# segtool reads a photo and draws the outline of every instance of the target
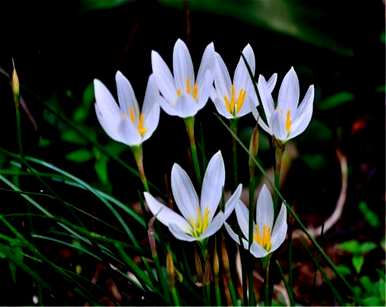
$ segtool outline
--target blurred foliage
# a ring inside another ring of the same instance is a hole
[[[360,273],[365,260],[364,255],[370,252],[376,248],[377,248],[377,244],[373,242],[369,241],[370,242],[359,242],[356,240],[351,240],[338,244],[338,248],[353,255],[352,258],[352,264],[355,270],[358,275]]]
[[[326,48],[345,55],[352,55],[352,50],[346,46],[342,45],[340,41],[334,38],[331,33],[320,28],[321,25],[320,20],[324,13],[319,9],[315,11],[314,4],[306,1],[290,0],[277,0],[273,1],[269,0],[244,0],[240,1],[236,0],[190,0],[188,2],[191,9],[217,14],[234,17],[248,23],[291,36],[308,43],[321,47]],[[184,1],[178,0],[159,0],[163,4],[183,9]]]
[[[366,202],[363,201],[359,203],[359,209],[364,218],[369,224],[371,226],[375,228],[378,228],[380,225],[380,220],[377,214],[369,208]]]
[[[352,93],[344,91],[343,91],[328,97],[321,101],[317,103],[317,105],[318,109],[323,110],[327,110],[334,109],[340,106],[349,102],[353,101],[354,97]]]

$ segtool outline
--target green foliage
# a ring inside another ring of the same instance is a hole
[[[360,285],[355,287],[354,289],[358,297],[360,297],[360,305],[367,306],[385,306],[386,302],[385,297],[385,288],[386,290],[385,276],[384,272],[376,282],[370,280],[369,276],[363,276],[359,279]]]
[[[326,48],[345,55],[352,55],[352,50],[342,44],[334,38],[332,33],[328,33],[325,31],[321,31],[319,18],[320,10],[316,10],[314,6],[305,1],[286,0],[266,1],[260,1],[246,0],[241,2],[236,0],[190,0],[189,5],[190,9],[222,15],[231,16],[251,24],[273,31],[292,36],[305,42],[321,47]],[[177,0],[161,0],[162,4],[182,9],[185,1]]]
[[[112,9],[112,8],[126,4],[131,1],[134,1],[132,0],[81,0],[80,2],[80,6],[81,10],[86,11],[96,10],[107,9]]]
[[[353,254],[352,260],[352,264],[357,274],[359,274],[360,273],[365,260],[364,255],[370,252],[376,248],[378,246],[373,242],[359,242],[355,240],[351,240],[339,244],[338,247],[342,250],[347,252]]]
[[[376,213],[369,208],[366,202],[362,201],[359,204],[359,209],[364,218],[368,223],[368,224],[374,228],[378,228],[380,226],[380,222],[379,218]]]
[[[302,155],[302,158],[309,168],[314,170],[318,170],[322,169],[326,166],[327,162],[326,158],[323,155],[319,154],[306,154]]]
[[[354,96],[351,92],[343,91],[326,98],[317,104],[318,109],[323,110],[331,110],[354,100]]]
[[[94,156],[93,152],[85,149],[80,149],[71,152],[66,155],[66,159],[70,160],[71,161],[79,163],[86,162],[92,159]]]

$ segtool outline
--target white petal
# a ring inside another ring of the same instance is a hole
[[[197,76],[197,81],[196,81],[199,88],[201,88],[203,83],[207,83],[206,76],[205,76],[208,71],[212,71],[213,70],[214,58],[215,54],[213,41],[205,48],[199,68]],[[213,75],[212,77],[212,82],[213,80]]]
[[[208,227],[200,237],[199,240],[202,240],[211,236],[217,232],[220,229],[224,222],[224,214],[221,212],[219,212],[213,219],[211,223],[208,226]]]
[[[164,97],[169,103],[175,101],[177,97],[177,92],[175,86],[173,77],[168,67],[158,53],[153,50],[151,54],[152,64],[152,70],[156,78],[157,86]]]
[[[239,184],[235,191],[228,200],[225,205],[224,219],[226,220],[230,215],[233,211],[240,198],[242,191],[242,184]]]
[[[159,121],[160,113],[160,103],[161,97],[156,86],[156,83],[154,75],[151,75],[148,80],[142,111],[144,118],[144,127],[147,129],[143,137],[143,141],[149,138],[153,133],[158,125]]]
[[[120,121],[120,123],[118,127],[118,131],[122,140],[122,142],[130,146],[138,145],[142,143],[143,141],[142,137],[141,137],[137,128],[134,123],[133,123],[127,118],[125,119]]]
[[[246,96],[244,103],[241,109],[236,115],[237,119],[238,118],[242,117],[251,112],[251,106],[253,106],[253,109],[257,111],[257,110],[254,105],[254,104],[250,98],[249,96]]]
[[[241,200],[239,200],[235,207],[237,220],[238,220],[239,226],[245,238],[248,238],[249,236],[249,230],[248,232],[249,226],[249,210]]]
[[[224,185],[225,183],[225,167],[221,151],[218,151],[210,160],[206,169],[202,185],[201,194],[201,200],[200,202],[202,215],[204,212],[207,207],[209,211],[209,222],[211,221],[217,209],[221,199]]]
[[[168,227],[171,223],[176,225],[181,231],[186,232],[190,232],[191,228],[188,222],[181,216],[166,206],[161,203],[156,199],[148,192],[144,192],[146,203],[148,207],[154,216],[162,223]]]
[[[288,71],[283,80],[279,91],[278,100],[278,108],[286,112],[290,109],[292,116],[296,117],[296,111],[299,100],[299,81],[295,71],[292,66],[291,69]]]
[[[313,108],[313,104],[311,100],[308,104],[308,105],[303,106],[306,108],[302,108],[302,113],[297,117],[292,126],[291,132],[288,138],[293,138],[297,136],[303,132],[308,126],[312,118]]]
[[[188,234],[184,232],[175,224],[169,224],[168,229],[169,227],[169,230],[173,235],[176,238],[180,240],[187,241],[189,242],[196,241],[196,238],[195,238]]]
[[[120,111],[116,102],[110,92],[102,82],[96,79],[94,79],[94,90],[96,102],[98,105],[98,107],[101,112],[104,116],[106,120],[110,119],[112,120],[116,120],[119,115],[120,117]]]
[[[214,69],[214,80],[216,89],[221,97],[224,98],[224,95],[225,96],[229,97],[232,83],[230,77],[228,70],[223,60],[220,55],[216,52],[215,54]]]
[[[214,104],[218,113],[224,117],[228,119],[234,118],[233,117],[233,115],[229,113],[226,109],[224,102],[225,101],[221,98],[220,98],[217,96],[213,101]]]
[[[177,206],[182,214],[188,221],[193,219],[195,221],[199,212],[199,203],[197,195],[193,185],[188,175],[179,165],[175,163],[172,168],[171,177],[171,186],[173,195]]]
[[[195,100],[194,101],[191,95],[182,94],[182,95],[178,97],[174,107],[175,113],[178,116],[182,118],[192,117],[193,116],[198,112],[199,108],[199,106]]]
[[[272,135],[273,134],[271,128],[263,121],[261,117],[258,118],[258,123],[262,129],[270,135]]]
[[[163,111],[167,113],[169,115],[173,116],[177,116],[176,110],[174,106],[175,105],[172,105],[162,97],[161,98],[159,101],[159,103]]]
[[[194,77],[194,73],[192,60],[188,49],[185,43],[179,38],[174,45],[173,54],[173,70],[176,86],[183,91],[186,89],[186,82],[189,81],[192,85],[195,82]]]
[[[309,104],[313,104],[314,98],[314,87],[312,84],[308,89],[302,101],[299,105],[297,111],[297,116],[293,118],[295,121],[296,117],[298,117],[302,115],[304,111],[308,106]]]
[[[263,247],[258,244],[254,243],[253,242],[250,248],[250,251],[253,256],[257,258],[261,258],[265,257],[268,253]]]
[[[270,252],[272,252],[276,250],[284,241],[285,240],[288,226],[287,223],[287,210],[285,204],[283,203],[281,207],[280,211],[276,219],[274,227],[272,233],[271,241],[272,245]]]
[[[269,121],[274,111],[274,104],[271,91],[269,89],[267,83],[265,79],[262,75],[259,75],[258,84],[257,86],[263,107],[265,115],[267,122]]]
[[[251,81],[252,80],[247,67],[243,58],[244,57],[240,57],[240,59],[236,67],[234,77],[234,84],[236,88],[236,89],[240,90],[242,89],[246,90],[248,85]],[[250,45],[249,44],[243,49],[242,53],[244,56],[252,73],[253,77],[254,76],[255,70],[255,58],[254,53]]]
[[[224,224],[225,228],[230,236],[236,243],[240,245],[240,242],[239,237],[233,230],[229,224],[225,222]]]
[[[118,130],[118,128],[120,121],[119,116],[117,117],[111,116],[111,114],[105,113],[103,114],[99,108],[99,104],[95,103],[95,110],[97,117],[98,120],[103,129],[108,136],[114,140],[119,142],[123,142],[123,141]]]
[[[136,119],[139,115],[139,109],[137,99],[136,99],[134,91],[128,79],[119,71],[118,70],[115,76],[117,88],[118,98],[119,103],[120,107],[122,113],[124,113],[128,114],[130,109],[133,109]]]
[[[273,91],[277,81],[277,73],[273,73],[267,83],[267,87],[270,92],[272,92]]]
[[[257,200],[256,207],[256,223],[259,227],[261,233],[263,229],[263,225],[266,225],[272,230],[274,215],[273,201],[272,198],[271,194],[266,185],[264,184],[261,189]]]
[[[213,88],[213,76],[211,72],[210,71],[206,71],[205,78],[205,80],[198,85],[198,102],[197,100],[198,106],[198,110],[202,109],[206,104],[209,98],[211,91]]]
[[[285,129],[284,117],[283,112],[278,111],[274,111],[274,113],[272,114],[270,126],[272,130],[272,132],[275,138],[282,141],[287,141],[288,139],[287,132]]]

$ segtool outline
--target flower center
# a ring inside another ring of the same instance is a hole
[[[262,232],[260,232],[260,229],[258,225],[255,226],[255,232],[254,230],[253,238],[254,242],[260,245],[267,251],[269,251],[271,248],[271,231],[269,226],[265,224],[263,226]]]
[[[291,112],[289,109],[286,114],[285,127],[286,130],[288,134],[290,133],[292,124]]]
[[[237,97],[236,96],[236,92],[234,84],[232,84],[231,89],[231,93],[230,97],[226,96],[224,96],[224,102],[227,112],[233,115],[236,115],[241,109],[244,103],[246,97],[246,93],[245,89],[240,89],[240,90]]]
[[[190,80],[191,79],[186,79],[185,86],[185,91],[187,94],[192,96],[194,100],[197,100],[198,96],[198,87],[197,83],[192,84]],[[182,95],[183,91],[183,89],[179,88],[178,88],[176,92],[176,93],[178,97]]]
[[[197,210],[197,216],[196,220],[192,219],[189,220],[190,226],[191,224],[192,230],[191,235],[196,238],[202,235],[203,232],[207,229],[209,222],[209,209],[205,208],[204,212],[202,213],[199,207]]]
[[[135,113],[133,108],[129,108],[128,113],[129,111],[129,116],[132,123],[135,124],[135,122],[137,125],[137,129],[142,138],[148,129],[144,126],[144,114],[141,113],[139,116],[138,121],[136,122],[136,118]]]

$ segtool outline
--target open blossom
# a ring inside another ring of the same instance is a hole
[[[234,73],[233,82],[232,81],[226,65],[220,55],[216,51],[215,55],[214,68],[214,77],[215,89],[212,90],[211,97],[218,112],[223,116],[227,118],[236,118],[244,116],[251,111],[251,106],[257,106],[258,102],[251,78],[247,67],[243,58],[241,56]],[[255,59],[254,52],[249,44],[243,49],[242,53],[244,56],[253,75],[255,72]]]
[[[209,44],[204,51],[199,69],[197,75],[197,79],[195,79],[193,64],[188,48],[182,40],[178,39],[174,45],[173,54],[173,75],[164,61],[156,51],[152,51],[151,57],[152,61],[152,69],[156,79],[157,85],[163,97],[161,101],[161,106],[164,111],[170,115],[185,118],[193,116],[207,103],[213,79],[210,71],[210,67],[213,59],[214,47],[213,43]]]
[[[274,211],[272,197],[266,185],[263,185],[257,200],[256,209],[256,222],[253,223],[253,242],[249,243],[249,210],[242,201],[239,201],[235,208],[237,220],[242,234],[242,244],[245,249],[249,249],[254,257],[261,258],[276,250],[284,241],[287,233],[287,216],[286,207],[283,203],[274,225]],[[225,223],[225,227],[231,237],[240,245],[239,237],[227,223]]]
[[[313,110],[314,90],[314,85],[310,85],[301,103],[299,105],[299,81],[295,71],[292,66],[285,76],[279,89],[278,100],[276,108],[272,97],[272,91],[275,85],[276,77],[274,82],[266,81],[263,76],[259,75],[258,88],[264,111],[267,122],[264,122],[261,117],[257,117],[255,112],[254,115],[261,127],[268,133],[281,142],[285,142],[299,135],[306,129],[310,122]]]
[[[101,81],[94,79],[94,89],[96,102],[95,109],[98,120],[102,127],[109,136],[116,141],[132,146],[139,145],[150,137],[153,133],[158,125],[160,112],[159,101],[161,98],[155,83],[154,75],[151,75],[148,80],[142,111],[140,111],[132,86],[122,73],[118,71],[116,74],[116,81],[119,106],[110,92]]]
[[[236,190],[226,203],[224,212],[221,211],[215,215],[221,200],[225,179],[225,170],[224,163],[220,150],[210,160],[205,173],[202,186],[200,201],[188,175],[178,164],[174,164],[171,173],[171,186],[174,199],[177,206],[182,215],[180,215],[161,203],[149,193],[145,192],[144,194],[148,208],[159,221],[168,227],[171,233],[178,239],[186,241],[200,241],[216,233],[221,227],[226,219],[231,213],[240,197],[242,189],[241,183]]]

